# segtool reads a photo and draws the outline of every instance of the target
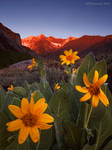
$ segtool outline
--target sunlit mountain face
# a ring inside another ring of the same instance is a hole
[[[38,54],[43,55],[45,55],[49,53],[59,53],[64,50],[71,49],[76,50],[80,52],[84,52],[83,51],[90,48],[91,47],[96,47],[94,46],[98,44],[100,45],[107,40],[112,40],[112,35],[108,36],[91,36],[85,35],[79,38],[74,37],[70,37],[65,39],[52,37],[53,36],[47,37],[43,34],[42,34],[38,36],[30,36],[24,39],[22,39],[22,45],[23,45],[30,48],[30,49],[34,51]]]
[[[23,45],[30,48],[31,50],[36,51],[37,54],[42,54],[54,52],[63,48],[64,46],[65,45],[69,42],[73,40],[75,40],[79,38],[71,37],[70,37],[66,39],[57,38],[50,36],[51,37],[47,37],[43,34],[38,35],[40,36],[30,36],[24,39],[22,39],[22,45]]]

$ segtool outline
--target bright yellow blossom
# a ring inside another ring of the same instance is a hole
[[[37,141],[41,138],[40,137],[39,129],[48,129],[52,127],[54,125],[50,125],[46,123],[50,123],[54,122],[54,118],[48,114],[44,113],[47,108],[48,104],[46,103],[44,98],[39,99],[34,105],[34,97],[33,99],[34,94],[32,94],[31,97],[30,103],[29,103],[27,98],[23,98],[21,102],[21,108],[15,105],[9,105],[8,107],[11,112],[17,119],[13,121],[7,123],[6,125],[8,126],[7,130],[11,132],[19,130],[18,143],[20,144],[24,143],[28,136],[30,135],[31,138],[34,143],[39,142]]]
[[[54,89],[56,92],[59,88],[60,90],[60,87],[58,83],[56,84],[55,85]]]
[[[32,70],[36,65],[36,61],[35,58],[32,58],[32,64],[28,66],[28,69]]]
[[[76,74],[77,69],[75,67],[73,70],[73,74]]]
[[[109,101],[107,97],[104,93],[101,88],[101,85],[105,83],[108,77],[108,76],[106,73],[103,77],[99,78],[99,74],[97,70],[96,69],[94,75],[93,80],[93,81],[94,82],[90,83],[87,77],[86,73],[84,73],[83,78],[84,83],[86,86],[87,87],[82,87],[77,85],[75,88],[79,91],[83,93],[87,93],[81,98],[80,97],[80,101],[83,102],[89,100],[91,97],[92,99],[92,105],[93,107],[97,107],[99,102],[99,100],[106,106],[110,105],[109,104]]]
[[[68,65],[73,64],[74,64],[76,60],[80,59],[80,57],[76,55],[79,53],[77,51],[73,52],[72,53],[72,49],[69,50],[67,51],[68,50],[64,51],[64,54],[66,55],[61,55],[59,56],[62,62],[61,64],[63,65],[64,64]]]
[[[8,91],[9,90],[13,91],[14,89],[14,85],[13,87],[12,83],[10,87],[8,87]]]

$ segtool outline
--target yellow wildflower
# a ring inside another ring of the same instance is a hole
[[[28,69],[32,70],[32,67],[33,69],[36,65],[36,61],[34,57],[32,60],[32,64],[28,66]]]
[[[47,108],[48,104],[46,103],[44,98],[39,99],[34,105],[34,97],[33,99],[34,94],[32,94],[31,97],[30,103],[29,103],[27,98],[23,98],[21,102],[21,108],[15,105],[9,105],[8,107],[12,114],[17,117],[17,119],[13,121],[7,123],[6,125],[8,126],[7,130],[11,132],[19,130],[18,143],[20,144],[24,143],[28,136],[30,135],[31,138],[34,143],[39,142],[37,141],[41,138],[40,137],[39,129],[48,129],[52,127],[54,125],[50,125],[46,123],[50,123],[54,122],[54,118],[48,114],[44,113]]]
[[[87,77],[87,75],[88,74],[84,73],[83,78],[84,83],[86,86],[87,87],[82,87],[77,85],[75,88],[79,91],[83,93],[87,93],[81,98],[80,97],[80,101],[83,102],[89,100],[92,96],[92,105],[93,107],[97,107],[99,102],[99,100],[106,106],[110,105],[109,104],[109,101],[107,97],[104,93],[101,88],[101,85],[105,83],[108,77],[108,76],[106,73],[103,77],[99,78],[99,74],[97,70],[96,69],[94,75],[93,79],[93,83],[90,83]]]
[[[77,69],[75,68],[73,68],[73,74],[76,74]]]
[[[60,90],[60,87],[58,83],[56,84],[55,85],[54,89],[56,92],[59,88]]]
[[[76,60],[80,59],[80,57],[76,55],[79,53],[77,51],[73,52],[72,53],[72,49],[69,50],[67,51],[68,50],[64,51],[64,54],[66,55],[61,55],[59,56],[62,62],[61,64],[63,65],[64,64],[68,65],[73,64],[74,64]]]
[[[13,87],[12,83],[10,87],[8,87],[8,91],[9,90],[13,91],[14,89],[14,85]]]

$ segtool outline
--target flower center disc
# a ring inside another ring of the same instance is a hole
[[[72,55],[68,55],[70,56],[66,56],[66,59],[70,61],[73,59]]]
[[[100,92],[100,91],[99,87],[95,85],[91,85],[89,88],[89,91],[91,95],[96,95],[97,96]]]
[[[37,121],[37,116],[35,115],[33,115],[29,113],[30,114],[25,114],[27,115],[23,116],[22,120],[25,126],[27,126],[34,127],[32,126],[36,125]]]

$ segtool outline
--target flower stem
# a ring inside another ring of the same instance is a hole
[[[101,122],[100,122],[98,134],[95,146],[95,149],[93,150],[97,150],[99,142],[101,132],[102,124]]]
[[[85,110],[84,117],[84,121],[83,128],[86,128],[87,126],[86,121],[87,123],[87,119],[88,109],[88,105],[89,104],[85,103]]]
[[[88,125],[92,111],[93,108],[91,104],[91,106],[90,109],[87,120],[86,125],[86,129],[88,126]]]

